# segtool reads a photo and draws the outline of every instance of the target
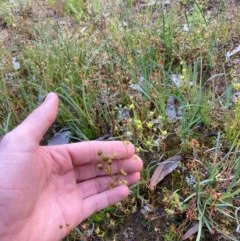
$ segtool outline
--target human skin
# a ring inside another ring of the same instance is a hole
[[[122,185],[120,179],[125,180],[129,186],[139,181],[142,165],[142,161],[139,157],[134,155],[134,146],[130,143],[126,143],[119,141],[94,141],[84,142],[55,146],[40,146],[39,143],[43,136],[54,121],[57,115],[58,109],[58,98],[56,94],[50,93],[44,102],[35,110],[16,128],[4,136],[0,144],[0,241],[16,240],[23,241],[36,241],[40,240],[49,241],[55,241],[63,239],[70,231],[73,228],[94,213],[110,205],[117,203],[127,197],[129,193],[129,187],[126,185]],[[111,175],[98,168],[97,164],[101,162],[101,158],[98,153],[100,149],[105,156],[115,156],[111,168]],[[115,187],[109,188],[110,183],[115,179]],[[120,174],[123,170],[127,174],[124,176]]]

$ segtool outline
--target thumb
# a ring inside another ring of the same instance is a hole
[[[58,101],[59,103],[58,96],[54,93],[49,93],[46,98],[44,102],[29,115],[23,122],[12,131],[12,134],[30,139],[35,142],[39,143],[41,139],[48,129],[51,126],[55,119],[57,115],[58,109]]]

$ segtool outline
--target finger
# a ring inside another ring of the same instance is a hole
[[[125,198],[129,195],[129,190],[127,186],[123,185],[119,186],[101,193],[91,196],[83,200],[83,219],[85,219],[92,215],[92,214],[101,210],[111,205],[115,204],[119,202]]]
[[[67,145],[61,146],[52,146],[51,148],[58,152],[62,150],[64,147],[64,151],[66,149],[71,159],[74,166],[76,166],[91,163],[97,163],[101,161],[103,157],[107,157],[120,160],[125,159],[134,155],[134,146],[130,142],[118,141],[87,141],[85,142],[75,143]]]
[[[58,109],[58,98],[56,94],[55,93],[52,93],[48,94],[44,102],[29,115],[19,126],[14,129],[14,135],[23,137],[23,136],[32,137],[35,141],[39,142],[48,129],[56,118]]]
[[[139,181],[140,177],[140,173],[136,172],[125,176],[120,176],[116,175],[110,176],[100,177],[96,178],[86,181],[77,184],[80,191],[84,199],[85,198],[106,191],[114,187],[121,185],[132,185]]]
[[[142,160],[137,156],[134,156],[124,160],[117,160],[113,161],[112,165],[108,166],[108,165],[104,163],[90,164],[86,164],[81,166],[77,166],[75,169],[75,173],[76,179],[77,181],[81,181],[91,179],[100,176],[106,176],[111,170],[111,174],[119,174],[119,173],[123,175],[126,173],[127,174],[135,172],[138,172],[142,170],[143,164]]]

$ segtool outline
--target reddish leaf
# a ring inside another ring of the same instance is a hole
[[[166,160],[165,161],[160,163],[155,170],[151,178],[149,188],[150,190],[154,190],[156,186],[163,178],[174,170],[178,165],[179,161],[183,160],[181,155],[177,155],[172,157],[171,157]]]
[[[199,227],[199,223],[196,224],[187,231],[182,238],[182,240],[184,240],[188,239],[194,234],[198,231]]]

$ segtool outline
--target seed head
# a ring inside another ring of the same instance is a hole
[[[154,125],[150,122],[149,123],[148,121],[147,126],[150,130],[153,126]]]
[[[112,163],[112,159],[110,159],[107,161],[108,165],[111,165]]]
[[[162,135],[166,136],[167,135],[167,131],[165,130],[163,130],[162,133]]]
[[[123,185],[127,185],[128,184],[126,180],[122,180],[118,182],[120,183],[118,184]]]
[[[107,156],[102,156],[102,161],[104,162],[108,162],[109,159],[111,159]]]
[[[134,104],[130,104],[129,107],[130,110],[133,110],[135,108]]]
[[[100,149],[99,149],[97,154],[99,155],[97,156],[101,156],[103,153],[104,152]]]
[[[135,150],[137,154],[138,153],[141,151],[141,148],[138,147],[137,146]]]
[[[127,174],[121,167],[120,174],[123,175],[127,175]]]
[[[97,168],[100,170],[104,169],[103,168],[103,165],[101,164],[97,164]]]
[[[113,152],[112,158],[115,159],[118,157],[118,153],[117,152]]]
[[[146,146],[151,146],[151,141],[149,139],[146,143]]]
[[[149,114],[151,118],[154,114],[154,111],[150,111]]]

